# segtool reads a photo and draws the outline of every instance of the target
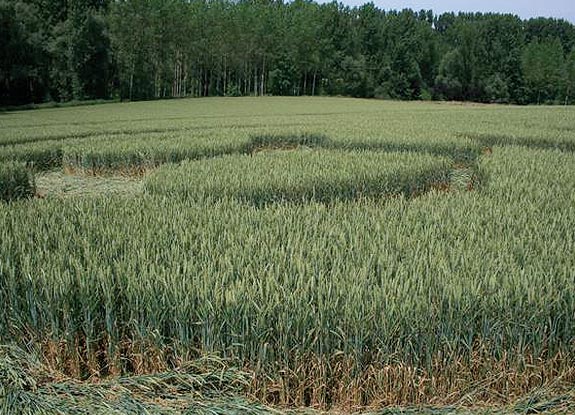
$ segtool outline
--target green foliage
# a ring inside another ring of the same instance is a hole
[[[44,95],[47,91],[47,84],[45,74],[47,70],[49,60],[43,44],[46,34],[37,8],[27,3],[2,0],[0,4],[0,55],[0,105],[15,105],[41,101],[45,99]]]
[[[443,58],[439,70],[439,74],[435,80],[436,92],[440,98],[451,100],[463,99],[463,84],[461,80],[464,69],[462,63],[462,57],[458,49],[454,49],[446,54]]]
[[[565,65],[562,47],[559,39],[554,39],[541,42],[535,41],[527,45],[523,53],[522,60],[522,66],[526,83],[531,90],[537,103],[545,102],[550,103],[558,102],[563,98],[565,78]]]
[[[566,89],[567,89],[566,93],[565,104],[570,103],[575,101],[575,48],[567,58],[566,63],[567,82]]]
[[[18,199],[33,197],[35,193],[35,184],[33,176],[23,163],[13,162],[9,161],[0,163],[0,200],[5,201],[10,201]]]
[[[509,103],[511,95],[507,84],[499,73],[496,73],[486,81],[485,88],[485,92],[487,97],[490,102],[497,103]]]
[[[54,94],[61,101],[109,98],[110,62],[110,43],[107,33],[107,22],[104,17],[93,12],[71,8],[68,19],[54,26],[50,49],[53,59],[50,76],[55,87]]]
[[[550,61],[549,68],[568,56],[575,46],[575,26],[567,21],[541,18],[524,21],[513,15],[470,13],[434,15],[431,10],[383,10],[370,3],[355,8],[337,4],[296,1],[283,3],[216,1],[91,1],[1,0],[2,42],[0,48],[0,105],[9,106],[56,99],[62,101],[118,98],[125,100],[215,96],[286,95],[339,95],[414,100],[429,98],[429,92],[436,99],[515,103],[571,102],[563,87],[569,80],[566,72],[544,75],[536,68]],[[545,44],[557,42],[552,48],[544,48],[538,52],[528,45]]]

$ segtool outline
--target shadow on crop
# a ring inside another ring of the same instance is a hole
[[[253,154],[261,151],[282,150],[287,150],[296,149],[300,147],[319,148],[330,148],[331,141],[327,136],[320,134],[310,134],[305,133],[301,134],[293,134],[277,135],[273,134],[261,135],[253,135],[248,142],[243,148],[241,152],[247,154]]]
[[[252,154],[258,151],[271,150],[294,149],[298,147],[305,147],[349,151],[367,151],[423,153],[438,156],[448,157],[456,163],[463,163],[467,164],[476,161],[481,154],[481,147],[477,145],[455,145],[448,143],[443,144],[422,142],[418,143],[408,143],[385,141],[354,141],[346,142],[336,141],[324,135],[304,133],[305,134],[277,135],[262,135],[252,136],[248,143],[244,148],[243,153]]]
[[[483,151],[491,151],[491,148],[495,146],[518,146],[531,149],[554,150],[558,150],[564,152],[575,152],[575,140],[571,141],[559,141],[547,138],[533,137],[518,137],[507,135],[479,134],[466,135],[484,148]]]
[[[355,179],[343,180],[336,178],[332,180],[300,184],[296,186],[279,187],[272,190],[261,188],[249,188],[241,189],[229,196],[236,201],[258,208],[262,208],[272,205],[281,204],[296,205],[312,203],[316,203],[329,206],[335,203],[344,202],[391,200],[398,198],[404,198],[408,200],[421,196],[433,190],[438,191],[449,191],[450,181],[450,169],[437,167],[405,176],[390,178]],[[213,198],[218,199],[221,195],[214,194]]]

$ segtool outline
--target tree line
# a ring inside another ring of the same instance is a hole
[[[35,102],[105,99],[139,100],[191,96],[298,95],[339,95],[412,100],[427,99],[528,104],[533,103],[575,103],[575,25],[561,19],[541,18],[525,20],[510,14],[453,13],[435,14],[430,10],[385,11],[370,3],[357,7],[349,7],[336,2],[321,4],[305,0],[122,0],[0,0],[0,105],[17,105]]]

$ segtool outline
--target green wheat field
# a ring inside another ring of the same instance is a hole
[[[319,412],[389,414],[575,413],[575,108],[380,101],[340,98],[216,98],[109,104],[0,113],[0,414],[267,414]]]

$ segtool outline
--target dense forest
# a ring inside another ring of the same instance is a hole
[[[104,99],[136,100],[188,96],[291,95],[339,95],[413,100],[428,99],[510,103],[575,103],[575,26],[567,21],[548,18],[524,20],[512,15],[468,13],[435,15],[432,11],[385,11],[369,3],[359,7],[348,7],[338,3],[318,4],[311,1],[247,0],[0,0],[0,106],[17,105],[35,102]]]

